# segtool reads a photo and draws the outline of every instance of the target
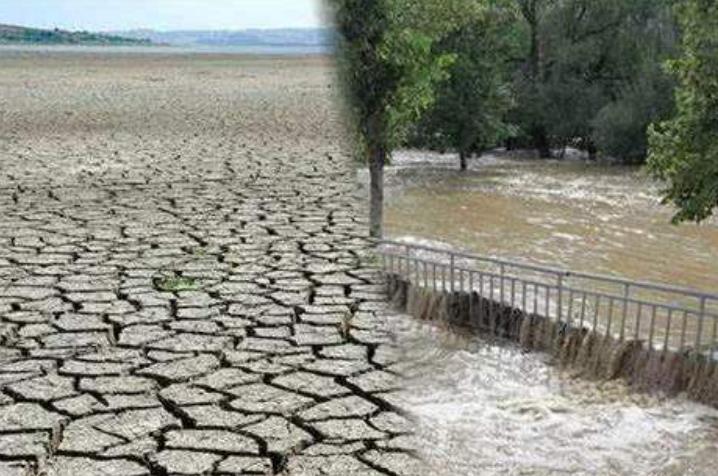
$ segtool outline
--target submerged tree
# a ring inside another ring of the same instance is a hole
[[[678,76],[679,86],[676,93],[677,114],[674,119],[658,124],[651,128],[649,166],[656,176],[668,182],[669,186],[665,193],[665,200],[678,206],[679,210],[673,220],[677,222],[688,220],[701,221],[710,216],[718,202],[718,0],[683,0],[677,7],[682,33],[682,58],[669,62],[669,68]]]
[[[357,131],[360,150],[368,162],[370,174],[370,233],[372,237],[382,237],[383,207],[383,169],[393,147],[399,144],[408,127],[433,102],[435,85],[446,77],[446,69],[452,60],[451,56],[433,54],[432,45],[438,30],[445,27],[442,20],[451,16],[439,14],[451,11],[441,0],[426,0],[419,2],[411,0],[327,0],[336,25],[339,66],[351,116]]]

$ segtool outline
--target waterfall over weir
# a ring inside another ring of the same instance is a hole
[[[526,270],[534,275],[523,278],[509,272],[507,267],[522,268],[521,264],[489,259],[500,271],[481,269],[458,262],[459,258],[484,259],[438,250],[386,242],[380,250],[388,277],[389,294],[396,305],[420,320],[436,321],[484,335],[503,338],[517,343],[525,350],[546,352],[580,376],[601,380],[624,379],[637,390],[661,391],[670,394],[684,393],[696,401],[718,407],[718,365],[715,348],[717,318],[712,312],[717,301],[714,296],[686,290],[585,275],[572,275],[566,272],[526,265]],[[599,283],[589,290],[566,282],[572,277]],[[613,293],[605,289],[603,281],[620,286],[624,293]],[[557,283],[536,278],[536,273],[556,274]],[[666,302],[660,300],[660,293],[680,294]],[[448,262],[434,258],[440,253],[448,253]],[[697,306],[690,306],[689,299],[697,300]],[[420,252],[433,253],[434,259]]]

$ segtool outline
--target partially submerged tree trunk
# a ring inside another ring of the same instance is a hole
[[[467,169],[467,153],[463,151],[459,151],[460,166],[460,170],[462,171],[466,171]]]
[[[377,146],[372,146],[369,151],[370,191],[370,236],[378,239],[383,237],[383,213],[384,191],[384,167],[387,155],[385,150],[381,147]]]
[[[598,154],[598,150],[596,146],[593,141],[589,139],[588,141],[587,139],[587,145],[588,159],[591,161],[596,161],[597,159]]]
[[[552,153],[551,149],[550,142],[545,131],[543,127],[539,127],[534,131],[533,138],[534,144],[539,153],[539,158],[545,159],[552,158]]]

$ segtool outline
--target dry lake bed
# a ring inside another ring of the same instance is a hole
[[[370,247],[365,231],[363,204],[355,199],[352,165],[343,153],[342,131],[334,105],[333,75],[329,61],[320,57],[278,57],[82,51],[61,52],[28,49],[0,51],[0,438],[0,475],[46,474],[56,476],[207,474],[421,474],[404,440],[412,425],[391,403],[398,379],[394,366],[399,356],[381,312],[386,306],[379,276],[366,260]]]

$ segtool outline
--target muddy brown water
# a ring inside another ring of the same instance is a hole
[[[405,319],[396,319],[397,335],[408,353],[410,384],[402,397],[419,422],[419,444],[433,475],[551,475],[555,474],[608,475],[714,475],[718,461],[718,411],[684,399],[634,393],[622,382],[590,382],[554,366],[547,355],[525,353],[513,345],[460,334],[436,326]],[[406,152],[398,154],[388,173],[387,231],[391,237],[432,245],[449,245],[471,251],[589,272],[615,275],[715,291],[718,287],[718,227],[715,221],[701,225],[670,225],[671,210],[660,205],[659,187],[636,168],[594,166],[577,161],[565,163],[513,159],[497,153],[474,161],[468,174],[455,172],[455,157]]]
[[[651,281],[714,292],[718,292],[718,220],[699,225],[691,224],[670,225],[673,210],[660,204],[660,186],[651,180],[638,168],[594,165],[576,161],[566,163],[531,160],[514,160],[500,154],[489,155],[473,161],[471,170],[466,175],[455,171],[456,161],[453,157],[406,152],[398,154],[390,173],[390,197],[386,220],[387,233],[394,237],[410,237],[417,241],[448,244],[478,253],[502,256],[524,261],[566,268],[576,271],[614,275],[638,280]]]

